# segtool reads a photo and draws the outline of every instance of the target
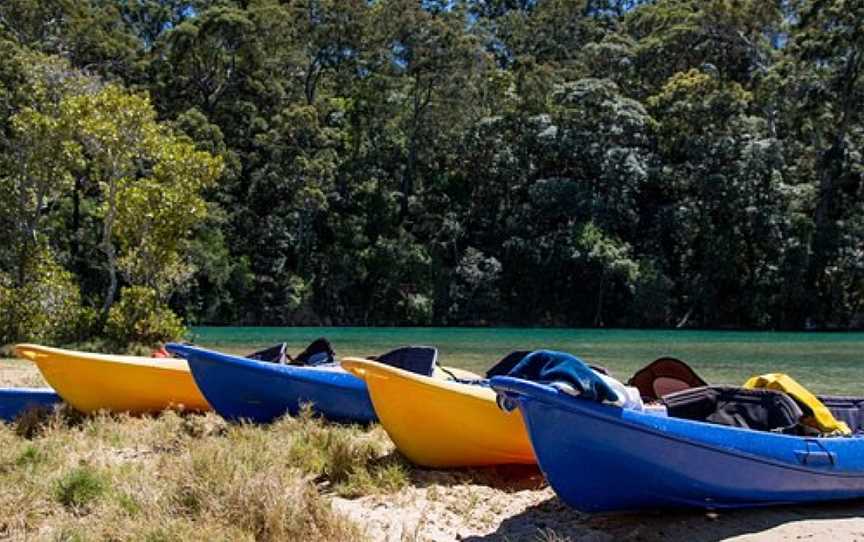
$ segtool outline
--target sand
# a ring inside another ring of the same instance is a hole
[[[333,506],[364,527],[370,539],[382,541],[446,541],[461,540],[475,542],[538,540],[544,541],[699,540],[774,541],[778,540],[821,541],[864,541],[864,501],[826,505],[777,507],[767,509],[724,512],[655,512],[635,514],[589,515],[572,510],[558,500],[537,470],[512,468],[461,472],[417,471],[409,487],[394,495],[372,496],[355,499],[333,498]]]

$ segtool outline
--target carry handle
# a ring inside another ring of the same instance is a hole
[[[35,362],[41,353],[33,347],[29,345],[17,345],[15,348],[16,355],[22,358],[26,359],[30,361]]]
[[[342,368],[356,376],[361,379],[366,380],[367,372],[365,368],[360,365],[364,362],[361,360],[357,360],[350,358],[345,358],[340,361]]]
[[[795,454],[798,460],[802,465],[809,466],[827,466],[832,467],[836,466],[836,454],[827,450],[818,440],[812,439],[805,439],[806,450],[796,450]]]

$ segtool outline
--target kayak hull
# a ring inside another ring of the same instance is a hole
[[[196,383],[214,410],[224,418],[234,421],[244,420],[259,423],[269,423],[286,414],[297,415],[304,404],[310,404],[313,410],[329,420],[364,424],[378,421],[364,382],[337,366],[291,366],[248,359],[190,346],[169,344],[168,350],[186,358]]]
[[[35,363],[45,379],[64,401],[81,412],[90,413],[102,410],[137,414],[157,412],[168,408],[189,411],[209,411],[209,406],[195,384],[185,360],[148,358],[144,357],[94,354],[32,345],[18,345],[15,350],[19,356]]]
[[[343,367],[364,379],[381,423],[401,453],[417,465],[434,468],[482,466],[502,464],[535,464],[535,460],[521,415],[517,412],[504,412],[497,408],[495,394],[490,388],[419,375],[369,360],[348,358],[342,361]]]
[[[0,388],[0,421],[12,422],[19,416],[28,410],[35,408],[50,408],[62,401],[58,394],[52,388]]]
[[[506,377],[492,378],[492,387],[505,397],[505,402],[515,402],[525,418],[533,447],[542,471],[560,498],[574,508],[587,512],[603,512],[652,508],[689,507],[708,509],[740,508],[864,497],[864,438],[808,438],[741,429],[666,417],[608,406],[572,397],[547,386]]]

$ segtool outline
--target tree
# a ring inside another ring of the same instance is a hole
[[[755,98],[739,84],[696,70],[689,70],[672,76],[661,91],[647,100],[652,113],[659,123],[659,148],[666,166],[658,172],[652,204],[656,214],[651,222],[660,241],[651,251],[666,250],[667,276],[679,275],[679,324],[684,325],[693,319],[700,323],[710,321],[736,326],[763,326],[772,321],[783,321],[783,317],[775,311],[777,297],[784,286],[781,271],[801,239],[795,235],[793,207],[797,188],[784,176],[785,164],[781,142],[772,137],[768,122],[750,114]]]
[[[785,0],[376,0],[6,0],[0,9],[0,282],[17,291],[28,254],[44,253],[55,269],[68,271],[84,305],[101,305],[103,320],[117,296],[132,298],[115,311],[118,331],[131,317],[150,330],[154,322],[134,311],[140,298],[157,314],[174,307],[189,321],[264,324],[495,323],[789,328],[860,325],[864,311],[864,157],[863,1]]]
[[[465,109],[469,93],[473,87],[473,76],[482,69],[482,56],[478,55],[478,47],[473,37],[464,33],[464,13],[458,10],[452,11],[429,12],[411,0],[392,0],[378,7],[378,20],[385,34],[383,53],[387,61],[388,74],[400,78],[404,83],[395,96],[405,101],[400,127],[404,141],[404,165],[400,174],[401,212],[403,218],[407,213],[410,199],[417,188],[422,149],[431,145],[440,122],[445,120],[460,121],[452,115]]]
[[[188,232],[191,223],[202,217],[206,210],[198,194],[201,189],[214,182],[221,172],[221,161],[195,149],[191,144],[178,141],[167,129],[156,122],[155,112],[145,96],[130,93],[114,85],[108,85],[97,94],[75,97],[63,103],[64,115],[71,119],[86,154],[91,178],[101,190],[100,214],[102,219],[100,247],[105,256],[109,280],[102,306],[103,313],[107,313],[114,301],[118,284],[118,263],[132,279],[153,286],[164,296],[167,288],[178,280],[178,244]],[[121,252],[119,256],[115,241],[119,241]]]
[[[455,270],[455,279],[450,286],[449,299],[451,304],[447,314],[457,322],[481,323],[500,319],[501,305],[499,290],[499,282],[501,271],[501,263],[493,257],[487,257],[479,250],[469,247],[459,262]]]
[[[165,302],[176,287],[189,280],[194,270],[185,259],[188,252],[190,232],[207,217],[208,207],[201,195],[203,190],[213,185],[220,175],[222,167],[221,160],[202,151],[195,150],[194,145],[165,130],[158,134],[151,159],[153,164],[148,176],[137,179],[134,183],[123,183],[118,190],[117,201],[115,234],[122,255],[118,260],[118,267],[130,284],[146,286],[156,292],[158,300]]]
[[[49,206],[54,204],[72,185],[74,171],[81,167],[81,148],[72,138],[71,126],[61,112],[61,103],[70,96],[92,90],[94,82],[61,60],[36,53],[13,52],[9,61],[15,64],[23,78],[16,83],[11,81],[6,93],[9,98],[7,107],[14,111],[8,118],[8,130],[0,158],[5,174],[0,175],[0,208],[13,225],[10,241],[16,252],[16,285],[23,284],[29,255],[43,242],[40,226]]]
[[[802,309],[802,318],[809,317],[824,322],[847,319],[862,307],[858,302],[850,303],[852,299],[860,299],[860,267],[852,262],[863,241],[859,226],[864,165],[859,150],[863,141],[861,127],[864,119],[864,2],[798,2],[798,23],[794,29],[786,63],[777,68],[784,81],[780,86],[780,107],[789,117],[790,122],[780,128],[796,131],[791,134],[798,140],[796,167],[811,174],[817,194],[813,216],[812,256],[808,264],[807,288],[819,294],[810,298]]]
[[[716,72],[719,77],[747,85],[759,80],[772,64],[772,44],[768,37],[781,23],[781,2],[761,0],[661,0],[632,11],[625,18],[626,32],[638,42],[636,60],[642,80],[642,88],[632,89],[642,96],[656,92],[673,74],[703,67]]]

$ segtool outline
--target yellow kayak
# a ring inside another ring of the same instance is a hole
[[[518,411],[504,412],[496,405],[496,394],[490,388],[416,374],[369,360],[354,358],[346,358],[341,361],[342,367],[365,381],[376,413],[382,425],[403,455],[416,464],[428,467],[461,467],[503,464],[532,464],[536,462],[522,417]],[[458,378],[481,378],[459,370]]]
[[[169,408],[200,411],[211,409],[196,385],[184,359],[167,359],[87,353],[21,343],[15,349],[18,356],[31,361],[37,365],[44,378],[65,401],[78,410],[88,413],[103,409],[108,411],[137,413],[156,412]]]

